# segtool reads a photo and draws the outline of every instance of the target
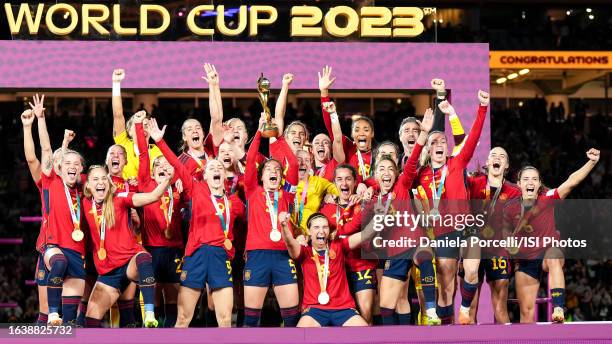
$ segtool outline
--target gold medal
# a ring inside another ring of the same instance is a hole
[[[491,227],[491,226],[486,225],[482,233],[484,238],[489,239],[490,239],[494,236],[495,232],[494,231]]]
[[[227,238],[224,241],[224,246],[227,251],[231,250],[233,246],[231,241]]]
[[[522,230],[526,233],[532,233],[534,229],[533,229],[532,225],[531,225],[527,224],[529,225],[524,225],[522,228]]]
[[[169,240],[172,239],[173,235],[173,234],[170,228],[166,228],[164,231],[164,234],[165,238]]]
[[[101,260],[105,260],[107,256],[107,253],[104,247],[100,247],[97,253],[99,259]]]
[[[511,255],[515,255],[518,254],[519,250],[519,247],[517,246],[510,246],[512,247],[508,247],[508,251]]]
[[[72,233],[72,239],[77,242],[78,242],[82,241],[84,237],[84,233],[79,228],[75,228]]]
[[[332,259],[332,260],[336,258],[336,252],[332,249],[330,249],[329,252],[329,258]]]

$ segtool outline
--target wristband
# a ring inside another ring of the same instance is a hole
[[[112,87],[112,96],[121,96],[121,86],[120,82],[113,82]]]
[[[335,123],[339,121],[338,114],[336,113],[331,113],[330,116],[331,121]]]

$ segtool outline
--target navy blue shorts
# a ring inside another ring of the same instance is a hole
[[[533,259],[531,260],[521,259],[516,262],[515,270],[525,273],[535,279],[539,281],[542,275],[543,271],[542,264],[544,259]]]
[[[348,271],[349,282],[353,293],[356,293],[363,290],[377,289],[376,269],[367,269],[356,272]]]
[[[85,279],[86,275],[84,257],[78,252],[71,249],[66,248],[62,248],[58,246],[54,245],[48,245],[45,250],[52,248],[59,248],[62,252],[67,260],[67,267],[66,272],[64,277],[69,277],[81,279]],[[42,266],[46,268],[43,260]],[[46,270],[48,276],[49,270]]]
[[[151,247],[149,246],[145,248],[152,255],[152,263],[155,279],[157,283],[180,283],[180,274],[179,266],[182,260],[182,250],[174,247]]]
[[[129,260],[126,264],[111,271],[106,274],[98,276],[97,281],[104,284],[112,287],[122,292],[127,288],[132,281],[128,278],[127,273],[127,269],[129,264]]]
[[[37,263],[35,277],[36,284],[39,286],[47,286],[47,278],[48,272],[45,265],[44,261],[44,257],[43,254],[39,253],[38,252],[38,256]]]
[[[86,275],[89,276],[97,277],[98,273],[96,269],[93,257],[93,252],[87,252],[85,256],[85,265]]]
[[[359,314],[357,310],[351,308],[347,309],[333,310],[323,309],[312,307],[308,307],[302,314],[302,316],[309,316],[316,320],[322,327],[326,327],[333,326],[331,327],[343,326],[348,320],[354,316]]]
[[[202,245],[190,256],[184,257],[184,261],[180,277],[180,281],[181,285],[187,287],[195,289],[201,289],[205,288],[207,283],[211,290],[215,290],[233,286],[231,262],[224,248],[215,246],[206,245]]]
[[[509,280],[511,273],[511,268],[510,261],[508,257],[499,256],[496,256],[485,259],[482,259],[480,263],[479,270],[482,270],[484,275],[486,275],[487,282],[491,282],[499,280]],[[482,279],[479,272],[479,279],[482,280]]]
[[[460,247],[453,247],[450,245],[444,245],[441,247],[435,247],[434,250],[435,256],[438,258],[454,258],[458,259],[460,256]],[[448,239],[444,242],[454,242],[458,238],[462,239],[463,237],[462,231],[458,231],[454,231],[435,238],[437,240],[441,240]]]
[[[409,272],[412,267],[413,263],[413,259],[388,259],[385,264],[385,268],[382,276],[395,279],[406,282],[409,276]]]
[[[272,285],[275,286],[297,283],[296,266],[294,262],[289,256],[287,251],[281,250],[254,250],[246,252],[246,260],[244,274],[244,286],[268,287]]]

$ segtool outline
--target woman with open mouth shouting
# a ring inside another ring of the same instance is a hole
[[[350,294],[345,267],[345,257],[352,250],[356,249],[373,235],[372,223],[368,223],[363,230],[342,238],[336,237],[335,240],[326,216],[321,213],[315,213],[308,218],[309,240],[309,245],[302,245],[294,238],[289,223],[289,214],[283,212],[279,216],[284,241],[291,258],[300,262],[304,278],[304,294],[302,302],[302,316],[297,326],[302,327],[347,326],[368,326],[368,324],[355,308],[355,303]],[[375,207],[374,212],[378,214],[379,210]]]
[[[361,116],[352,121],[352,129],[351,134],[352,140],[342,135],[342,141],[345,154],[345,162],[355,167],[358,172],[358,184],[371,177],[372,154],[371,150],[374,137],[374,128],[373,123],[369,117]],[[332,121],[337,120],[339,116],[334,112],[330,112],[329,103],[331,103],[329,95],[329,88],[337,78],[331,77],[332,67],[326,66],[323,70],[322,74],[319,72],[319,87],[321,94],[321,98],[323,118],[326,127],[332,141],[333,142],[335,138],[332,126]]]
[[[155,189],[148,193],[133,193],[127,192],[116,194],[105,166],[95,165],[89,168],[84,189],[83,212],[90,230],[90,235],[93,245],[95,265],[99,275],[89,300],[85,322],[87,327],[101,327],[102,318],[110,308],[133,281],[137,281],[144,300],[145,313],[143,322],[146,327],[157,327],[158,323],[154,313],[154,296],[155,280],[152,265],[151,255],[138,243],[135,235],[128,225],[128,219],[131,208],[142,207],[159,200],[168,186],[170,181],[169,177],[165,178]],[[125,295],[128,299],[134,295]]]
[[[221,162],[215,159],[208,160],[205,166],[202,182],[191,178],[191,172],[182,164],[165,142],[163,137],[166,127],[160,130],[155,120],[152,120],[150,126],[151,136],[157,143],[166,158],[173,167],[180,178],[185,179],[184,186],[184,192],[192,201],[192,214],[189,233],[182,270],[180,277],[181,285],[178,297],[178,315],[176,327],[188,327],[191,321],[195,307],[203,289],[207,286],[212,290],[212,297],[215,305],[217,321],[220,327],[230,327],[233,304],[233,299],[231,261],[235,251],[232,243],[233,237],[233,228],[237,218],[244,216],[245,209],[243,204],[236,195],[227,195],[225,191],[225,170]]]
[[[503,238],[502,227],[503,208],[508,201],[520,197],[521,192],[518,186],[506,180],[505,176],[509,167],[509,155],[503,147],[495,147],[490,150],[485,167],[486,174],[469,175],[467,179],[473,214],[483,214],[486,222],[479,234],[481,238],[497,240]],[[507,310],[508,288],[511,271],[509,255],[505,248],[482,248],[482,255],[477,252],[470,252],[470,259],[481,258],[480,267],[484,272],[491,291],[491,300],[496,323],[509,323],[510,321]],[[468,265],[464,264],[463,277],[459,274],[462,279],[459,284],[463,295],[469,294],[467,298],[462,297],[462,306],[470,307],[468,319],[465,312],[459,313],[459,322],[472,324],[476,322],[478,300],[479,296],[478,289],[466,290],[465,286],[470,285],[465,282],[468,272],[464,270],[467,265],[473,270],[469,272],[473,277],[471,283],[481,285],[480,281],[478,281],[479,267],[474,264]]]
[[[457,155],[451,156],[448,147],[446,137],[443,132],[434,131],[429,134],[426,147],[428,160],[423,163],[417,178],[419,197],[426,204],[431,216],[443,216],[447,214],[469,214],[471,211],[468,203],[469,195],[465,183],[466,168],[473,155],[481,134],[485,119],[489,102],[489,93],[479,90],[478,97],[480,104],[476,118],[462,148]],[[454,312],[453,301],[455,290],[459,254],[459,247],[448,246],[435,248],[436,266],[439,285],[437,303],[437,314],[445,325],[454,322]],[[451,226],[434,226],[435,240],[454,241],[461,238],[462,232]],[[455,113],[453,107],[445,100],[438,107],[446,114],[451,115]],[[441,202],[442,198],[453,204]],[[478,260],[473,260],[474,264],[478,264]]]
[[[425,316],[425,323],[429,325],[438,325],[442,322],[436,314],[435,297],[434,272],[432,260],[433,254],[431,248],[420,246],[416,244],[407,248],[389,248],[384,251],[388,258],[385,263],[383,275],[380,287],[380,306],[383,325],[407,325],[411,323],[410,313],[398,313],[398,319],[396,323],[394,314],[398,301],[405,296],[401,295],[413,264],[420,269],[420,283],[424,294]],[[417,175],[417,167],[420,155],[429,133],[433,125],[434,117],[432,109],[427,109],[420,125],[421,130],[417,139],[416,144],[404,166],[402,173],[398,176],[397,158],[389,155],[382,155],[376,160],[375,177],[381,191],[373,201],[385,208],[385,214],[394,214],[398,212],[408,212],[413,213],[410,202],[410,190]],[[413,228],[404,227],[394,228],[385,239],[396,240],[403,240],[408,239],[417,244],[425,234],[419,223],[415,223]]]
[[[586,153],[588,160],[582,167],[570,175],[567,180],[555,189],[546,190],[542,183],[539,172],[535,167],[527,166],[520,170],[518,177],[518,185],[521,190],[521,197],[506,204],[503,211],[503,220],[506,232],[520,240],[524,238],[546,237],[560,240],[560,234],[555,225],[554,207],[556,200],[565,199],[573,189],[585,179],[599,161],[600,151],[591,147]],[[515,276],[516,287],[520,310],[520,323],[534,323],[534,314],[541,276],[543,271],[548,272],[549,278],[548,287],[551,291],[553,311],[552,321],[556,323],[564,323],[565,284],[563,268],[564,262],[564,253],[558,248],[554,247],[550,244],[544,245],[540,239],[540,244],[533,247],[518,247],[513,250],[509,248],[511,254],[515,254],[518,261]]]
[[[82,188],[79,184],[83,167],[83,158],[77,151],[62,149],[59,154],[59,165],[57,170],[54,166],[54,158],[46,125],[43,103],[43,99],[35,97],[34,104],[30,104],[38,122],[41,151],[41,176],[42,188],[48,195],[45,200],[43,208],[46,214],[42,217],[47,219],[46,231],[44,241],[43,255],[47,278],[47,299],[49,311],[47,323],[54,326],[65,324],[71,324],[76,325],[77,309],[84,291],[85,281],[84,255],[85,255],[84,227],[81,221],[82,210],[81,205]],[[61,303],[63,319],[59,317],[59,309]]]
[[[160,200],[143,207],[142,243],[151,255],[156,282],[156,311],[163,310],[164,318],[163,327],[174,327],[177,316],[177,303],[179,287],[179,275],[177,271],[183,255],[183,240],[181,228],[182,217],[180,210],[185,204],[183,194],[171,185],[166,188]],[[144,113],[135,117],[136,133],[136,139],[140,153],[139,159],[138,192],[150,192],[167,179],[173,180],[175,176],[175,170],[168,162],[164,156],[157,157],[153,163],[153,171],[149,170],[150,163],[142,123],[145,117]]]
[[[247,162],[245,170],[245,189],[248,205],[248,229],[246,247],[246,263],[244,275],[245,327],[258,327],[263,303],[269,287],[273,286],[285,327],[293,327],[297,324],[299,317],[299,310],[298,305],[299,299],[297,282],[296,267],[281,239],[279,213],[288,212],[295,196],[295,189],[298,182],[298,161],[293,153],[287,155],[288,170],[285,176],[285,183],[281,183],[283,176],[282,163],[274,159],[267,160],[257,168],[256,161],[261,139],[261,132],[265,123],[265,116],[263,113],[259,122],[259,130],[255,135],[247,153]],[[290,151],[286,141],[281,139],[276,142]]]

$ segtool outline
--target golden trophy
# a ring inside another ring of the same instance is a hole
[[[270,88],[270,83],[269,79],[265,78],[263,72],[257,81],[257,87],[258,97],[262,106],[264,112],[266,116],[266,122],[263,127],[262,132],[262,137],[267,138],[277,137],[279,133],[279,130],[276,124],[271,121],[271,117],[270,110],[267,104],[269,98]]]

